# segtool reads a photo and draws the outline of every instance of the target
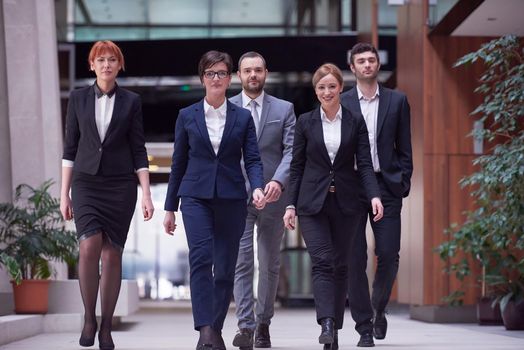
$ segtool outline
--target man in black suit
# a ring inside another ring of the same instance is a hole
[[[384,218],[376,222],[370,220],[375,239],[375,253],[378,259],[371,300],[370,297],[366,272],[367,258],[367,246],[365,233],[368,215],[362,215],[358,225],[358,232],[354,241],[350,264],[349,283],[349,299],[352,316],[356,323],[355,327],[361,336],[358,346],[369,347],[374,346],[373,336],[377,339],[385,339],[387,328],[385,312],[398,269],[400,245],[402,198],[409,194],[411,176],[413,171],[410,126],[410,108],[406,97],[403,93],[380,86],[377,81],[380,64],[377,50],[371,44],[359,43],[352,48],[350,58],[350,68],[356,77],[357,85],[341,95],[341,104],[355,113],[362,113],[368,130],[373,166],[380,189],[382,202],[384,206]]]

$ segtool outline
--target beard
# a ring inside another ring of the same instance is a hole
[[[247,83],[242,85],[243,89],[248,92],[254,94],[258,94],[263,90],[265,81],[256,81],[257,83],[257,85],[251,85],[248,83],[252,82],[256,82],[254,81],[248,81]]]
[[[360,73],[358,77],[360,80],[367,81],[372,81],[376,79],[377,79],[379,71],[378,69],[375,71],[370,75],[365,75]]]

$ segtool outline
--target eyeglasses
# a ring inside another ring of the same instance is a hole
[[[211,80],[212,79],[214,79],[215,75],[220,79],[223,79],[229,76],[229,73],[226,71],[220,70],[222,71],[205,71],[203,75],[204,75],[204,77]]]

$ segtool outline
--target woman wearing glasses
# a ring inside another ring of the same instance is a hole
[[[189,248],[190,282],[194,327],[200,334],[196,350],[226,349],[221,332],[233,291],[234,275],[240,240],[244,230],[247,212],[245,180],[241,168],[242,157],[251,187],[255,189],[251,195],[255,206],[261,210],[265,205],[262,165],[259,154],[254,123],[249,111],[230,103],[226,98],[226,91],[231,82],[232,60],[228,53],[209,51],[201,57],[198,67],[198,72],[206,93],[204,99],[180,111],[175,125],[174,149],[165,207],[166,212],[164,222],[165,233],[173,235],[176,227],[174,212],[181,208]]]

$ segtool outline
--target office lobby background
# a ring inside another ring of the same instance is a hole
[[[473,91],[482,68],[453,69],[452,64],[458,58],[497,36],[512,33],[523,36],[522,20],[515,18],[524,8],[522,0],[500,0],[508,6],[503,14],[495,0],[472,1],[478,5],[458,23],[443,23],[451,11],[467,13],[468,1],[454,0],[442,1],[417,0],[403,1],[369,0],[242,0],[2,0],[0,9],[0,202],[11,201],[14,186],[23,183],[37,185],[48,179],[54,179],[53,194],[59,194],[64,117],[69,91],[93,83],[94,77],[88,69],[87,54],[93,41],[111,39],[121,45],[126,61],[126,71],[120,75],[119,84],[140,94],[142,98],[147,147],[151,163],[152,194],[157,211],[153,221],[144,223],[138,215],[134,217],[124,255],[124,278],[137,279],[142,297],[156,299],[188,298],[187,244],[182,229],[173,238],[162,233],[162,209],[171,157],[174,125],[179,109],[202,98],[203,90],[196,72],[199,55],[210,49],[228,51],[236,61],[247,50],[260,51],[266,58],[269,71],[266,88],[269,93],[294,103],[297,115],[317,106],[310,81],[312,72],[325,61],[334,62],[343,70],[346,90],[355,83],[347,64],[347,52],[358,40],[372,41],[380,50],[382,66],[379,82],[406,92],[411,105],[414,164],[413,189],[403,206],[402,246],[400,268],[393,298],[402,304],[436,306],[461,282],[442,272],[446,264],[432,250],[445,239],[443,232],[451,223],[462,221],[462,211],[471,207],[470,199],[458,184],[459,179],[474,169],[471,162],[479,153],[479,146],[467,136],[474,121],[467,116],[482,100]],[[296,257],[291,267],[297,270],[296,291],[307,294],[309,270],[298,267],[308,263]],[[2,306],[12,296],[8,276],[0,270],[0,314],[6,313]],[[304,246],[296,232],[287,232],[282,249]],[[466,290],[465,303],[474,303],[480,291],[473,286]],[[235,76],[228,96],[238,93],[242,87]],[[67,270],[57,264],[57,279],[67,278]],[[486,13],[497,19],[486,22]]]

